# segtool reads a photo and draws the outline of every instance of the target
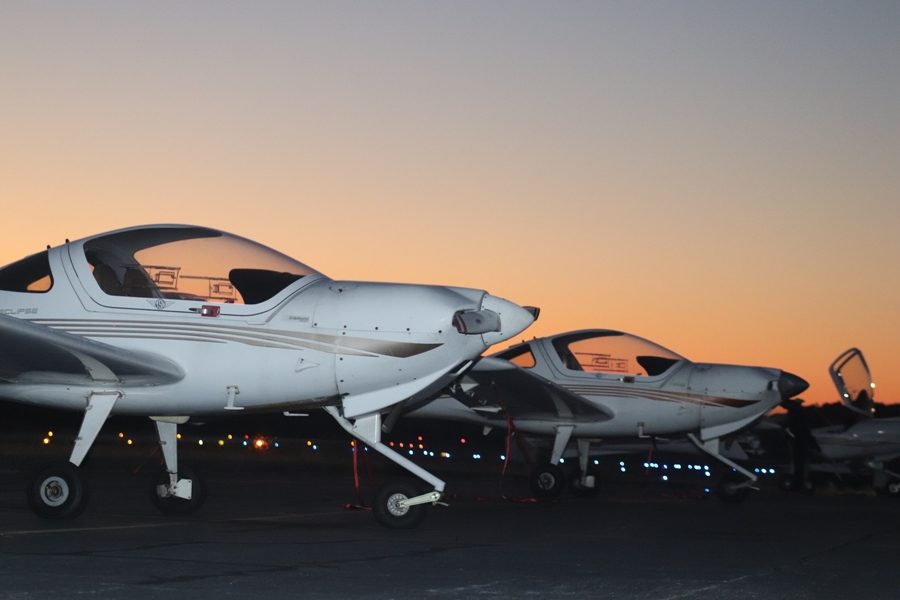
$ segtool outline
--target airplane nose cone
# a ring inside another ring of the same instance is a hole
[[[489,346],[509,339],[523,331],[535,321],[539,314],[539,309],[532,307],[524,307],[499,297],[487,294],[482,301],[482,309],[492,311],[500,316],[500,330],[483,334],[484,343]]]
[[[809,383],[804,379],[790,372],[782,371],[778,381],[778,387],[783,400],[787,400],[803,392],[809,387]]]

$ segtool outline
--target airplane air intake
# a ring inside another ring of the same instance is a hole
[[[479,310],[460,310],[455,313],[453,319],[453,324],[459,333],[466,335],[477,335],[492,332],[499,332],[501,329],[501,320],[499,315],[494,311],[487,309]]]

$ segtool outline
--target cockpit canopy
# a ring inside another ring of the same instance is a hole
[[[212,229],[189,226],[158,226],[119,231],[87,240],[82,247],[99,288],[108,295],[240,304],[256,304],[266,301],[300,278],[318,273],[309,267],[283,254],[250,240]]]
[[[552,348],[566,370],[624,376],[654,377],[663,374],[678,362],[688,360],[678,354],[644,338],[614,330],[588,330],[562,334],[551,339]],[[511,348],[496,355],[524,368],[533,368],[537,363],[529,342]]]

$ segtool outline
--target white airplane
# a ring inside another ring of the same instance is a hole
[[[743,498],[758,477],[723,454],[719,439],[751,425],[779,403],[807,389],[807,382],[788,372],[768,368],[715,364],[695,363],[651,341],[619,331],[599,329],[570,332],[524,342],[478,362],[465,376],[451,387],[451,392],[412,412],[410,416],[449,419],[480,424],[487,428],[512,426],[520,433],[553,436],[553,444],[548,464],[539,464],[531,475],[532,491],[539,497],[555,497],[562,491],[566,478],[558,465],[571,439],[576,441],[580,472],[572,483],[575,492],[587,495],[597,487],[588,462],[592,442],[614,439],[684,436],[701,452],[734,469],[741,477],[730,477],[720,485],[719,495],[732,502]]]
[[[412,527],[422,519],[426,506],[440,501],[445,482],[381,443],[382,416],[448,386],[488,347],[518,334],[535,320],[538,309],[522,307],[481,290],[450,287],[335,281],[295,260],[255,242],[210,228],[180,225],[159,225],[130,228],[92,236],[43,251],[0,268],[0,397],[19,402],[85,412],[69,462],[48,467],[36,476],[27,490],[31,507],[42,517],[73,517],[86,506],[85,485],[78,469],[110,414],[149,416],[155,423],[166,464],[152,498],[163,513],[186,513],[195,510],[206,496],[201,483],[177,465],[177,427],[194,415],[224,414],[230,411],[325,408],[347,432],[435,488],[426,494],[410,483],[392,483],[379,490],[373,508],[377,520],[390,527]]]
[[[891,495],[900,495],[900,417],[876,418],[874,406],[875,384],[863,353],[858,348],[850,348],[838,356],[829,367],[829,373],[837,389],[841,402],[854,417],[849,423],[810,428],[798,404],[789,405],[786,427],[794,437],[794,453],[801,453],[804,459],[795,462],[794,471],[798,468],[839,475],[865,475],[871,477],[874,487]],[[804,488],[810,491],[812,483],[802,473],[794,473],[782,482],[788,488]]]

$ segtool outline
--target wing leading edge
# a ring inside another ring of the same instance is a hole
[[[536,374],[505,360],[494,357],[487,357],[480,360],[466,375],[453,394],[454,398],[486,417],[494,414],[499,420],[506,415],[516,420],[534,420],[539,419],[562,420],[567,422],[583,420],[588,421],[608,420],[614,416],[606,410]]]
[[[58,331],[51,328],[22,319],[0,315],[0,383],[25,384],[58,384],[117,383],[129,385],[158,385],[175,382],[183,378],[184,373],[176,364],[158,355],[130,351],[83,337]]]

